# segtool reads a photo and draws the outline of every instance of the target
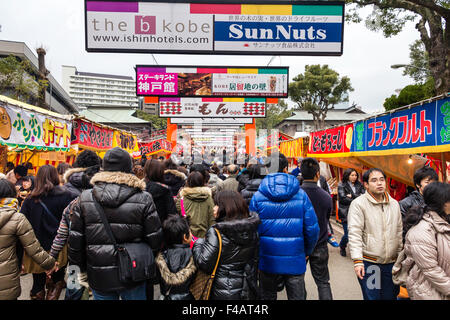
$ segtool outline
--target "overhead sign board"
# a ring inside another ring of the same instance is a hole
[[[139,96],[157,96],[168,97],[172,96],[185,97],[206,97],[211,96],[244,97],[267,97],[269,98],[280,97],[288,98],[288,67],[242,67],[204,66],[200,67],[182,66],[152,66],[138,65],[136,68],[136,94]]]
[[[233,99],[219,98],[159,98],[159,116],[164,118],[251,118],[264,118],[266,115],[266,100],[263,98],[249,98],[245,99],[237,98]]]
[[[228,126],[232,125],[234,126],[239,125],[250,124],[254,121],[253,120],[252,118],[171,118],[171,123],[174,124],[189,124],[196,125],[194,124],[209,125],[215,125]]]
[[[90,52],[125,52],[142,53],[149,52],[158,53],[227,54],[290,55],[342,55],[343,47],[344,12],[344,1],[311,1],[306,2],[288,1],[269,1],[247,0],[242,3],[230,0],[197,1],[193,4],[185,0],[179,0],[175,2],[139,1],[95,1],[85,0],[85,49]]]

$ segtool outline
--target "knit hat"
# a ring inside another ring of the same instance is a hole
[[[116,146],[115,148],[108,150],[105,155],[103,159],[103,167],[104,171],[118,171],[126,173],[132,173],[132,161],[130,156],[128,152]]]

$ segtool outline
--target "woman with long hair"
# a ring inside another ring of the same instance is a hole
[[[0,179],[0,300],[16,300],[21,294],[20,276],[21,264],[16,249],[19,241],[22,246],[35,263],[46,270],[52,269],[55,265],[55,260],[47,253],[44,250],[37,239],[29,222],[24,216],[18,212],[18,206],[17,193],[14,184],[6,179]]]
[[[341,256],[346,257],[346,249],[348,242],[348,227],[347,218],[348,210],[352,201],[358,197],[365,192],[364,186],[362,184],[359,180],[359,174],[355,169],[349,168],[344,171],[342,180],[338,186],[338,201],[339,205],[338,212],[339,219],[341,220],[344,231],[344,234],[339,244]]]
[[[240,192],[243,197],[245,200],[247,205],[249,205],[252,197],[257,192],[260,185],[262,181],[265,177],[267,174],[267,168],[260,164],[250,166],[247,170],[248,170],[248,175],[249,179],[246,181],[246,185],[244,189]]]
[[[405,216],[404,225],[405,240],[404,251],[406,258],[401,263],[401,267],[407,271],[406,286],[410,300],[450,300],[450,183],[434,182],[424,188],[423,195],[426,206],[416,206],[410,209]]]
[[[214,212],[217,221],[207,232],[205,238],[197,240],[193,247],[194,260],[199,269],[209,274],[213,271],[220,253],[219,262],[211,292],[210,300],[244,300],[257,298],[256,276],[258,259],[259,239],[257,231],[260,220],[256,213],[250,213],[246,202],[238,192],[226,190],[216,194]],[[219,233],[222,243],[220,252]]]
[[[35,181],[35,187],[31,193],[24,201],[20,211],[24,214],[31,224],[38,240],[46,252],[50,250],[58,229],[62,216],[64,210],[72,200],[72,197],[65,187],[60,186],[59,176],[56,168],[50,165],[44,165],[38,169]],[[25,253],[23,262],[26,273],[33,273],[33,286],[30,293],[31,300],[58,300],[62,290],[65,286],[64,278],[67,261],[67,251],[63,250],[58,256],[59,270],[53,273],[51,277],[51,281],[46,281],[46,272]],[[47,286],[47,294],[45,290]]]
[[[146,161],[144,168],[145,176],[146,187],[146,191],[152,195],[161,223],[162,224],[167,218],[170,214],[177,214],[175,203],[173,199],[173,195],[170,189],[164,182],[164,163],[155,159],[151,159]]]

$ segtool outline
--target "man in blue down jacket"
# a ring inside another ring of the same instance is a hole
[[[300,187],[298,180],[293,175],[289,175],[287,170],[288,164],[286,157],[282,154],[272,154],[270,172],[279,172],[269,174],[262,182],[258,190],[253,197],[249,209],[258,213],[261,221],[258,231],[260,236],[259,267],[260,273],[260,291],[262,300],[276,300],[278,285],[281,281],[287,292],[288,300],[306,300],[304,277],[306,270],[306,260],[313,251],[319,235],[319,227],[314,209],[307,195]]]

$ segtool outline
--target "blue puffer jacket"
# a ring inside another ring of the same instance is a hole
[[[262,182],[258,190],[253,197],[250,204],[250,211],[258,212],[261,222],[258,229],[260,237],[259,269],[264,272],[276,274],[300,275],[306,273],[306,257],[312,253],[319,236],[319,227],[314,209],[307,195],[300,187],[298,180],[292,175],[281,173],[275,173],[267,176]]]

